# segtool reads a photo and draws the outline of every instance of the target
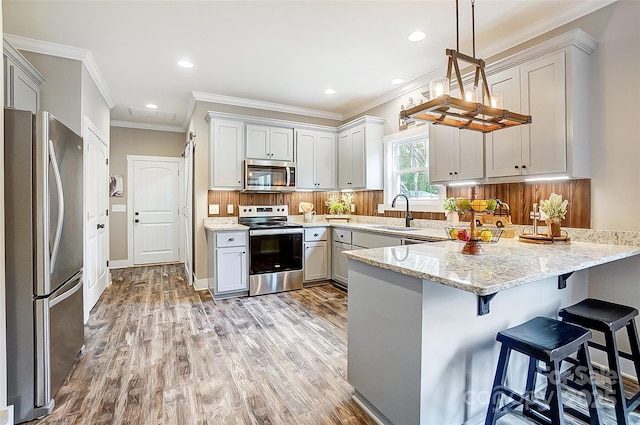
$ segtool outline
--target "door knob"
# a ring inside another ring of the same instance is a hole
[[[103,224],[97,224],[97,229],[101,229],[105,228],[105,225]]]

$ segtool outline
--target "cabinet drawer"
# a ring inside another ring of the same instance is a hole
[[[308,228],[304,230],[304,238],[305,242],[320,241],[327,241],[327,227],[319,227],[317,228]]]
[[[352,237],[352,243],[354,247],[356,246],[366,248],[375,248],[400,245],[400,238],[364,232],[353,232]]]
[[[333,229],[333,241],[336,242],[343,242],[341,243],[351,244],[352,240],[352,233],[350,230],[338,229]]]
[[[245,246],[247,242],[247,232],[220,232],[216,233],[216,247],[224,247],[241,246]]]

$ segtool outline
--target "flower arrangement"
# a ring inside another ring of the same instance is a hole
[[[354,195],[351,193],[344,193],[340,194],[336,193],[331,193],[325,201],[325,204],[329,209],[330,214],[340,214],[349,213],[354,200]]]
[[[550,199],[540,201],[540,208],[542,212],[546,214],[550,218],[555,218],[564,219],[567,211],[568,199],[563,201],[562,196],[554,193],[552,193],[549,198]]]
[[[450,212],[457,212],[457,198],[445,198],[445,199],[443,203],[443,208],[447,213]]]

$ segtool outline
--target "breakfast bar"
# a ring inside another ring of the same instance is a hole
[[[565,245],[540,245],[521,243],[516,240],[503,240],[486,246],[484,255],[473,256],[461,254],[461,243],[443,242],[349,251],[343,253],[349,260],[348,341],[348,380],[355,387],[354,399],[382,424],[483,424],[499,350],[495,339],[497,332],[524,322],[536,316],[557,317],[558,310],[586,298],[589,292],[589,269],[613,262],[637,264],[640,247],[582,242]],[[514,355],[511,361],[509,378],[511,385],[523,386],[527,359]],[[617,283],[613,280],[606,283],[613,289]]]

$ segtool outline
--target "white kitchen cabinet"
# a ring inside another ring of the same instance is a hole
[[[326,191],[335,190],[336,186],[336,132],[300,129],[296,133],[297,173],[297,186],[299,189],[322,190]]]
[[[429,128],[429,177],[430,183],[445,183],[460,180],[484,179],[484,137],[482,133],[468,130],[461,130],[445,126],[431,124]]]
[[[216,115],[211,113],[206,117],[209,121],[210,133],[210,159],[209,163],[210,181],[209,189],[213,190],[220,189],[232,189],[239,190],[243,188],[243,183],[242,179],[243,173],[244,149],[244,123],[240,121],[216,118]]]
[[[368,232],[354,232],[352,234],[352,249],[360,249],[377,248],[401,245],[401,238],[393,236],[384,235]]]
[[[329,278],[329,260],[330,258],[327,237],[328,229],[325,227],[319,227],[315,228],[305,228],[304,235],[304,282],[321,280],[325,280]]]
[[[3,55],[4,77],[5,82],[4,89],[5,94],[4,103],[5,107],[9,107],[21,110],[26,110],[36,113],[39,108],[40,96],[40,91],[39,87],[44,81],[44,77],[14,48],[5,40],[3,40]]]
[[[273,160],[292,162],[294,158],[294,148],[293,129],[289,128],[274,127],[254,124],[246,124],[246,158]]]
[[[338,189],[343,190],[347,189],[360,190],[383,190],[383,148],[384,120],[379,118],[364,116],[338,128]]]
[[[549,49],[547,43],[532,49],[539,54],[528,60],[522,60],[530,52],[522,52],[518,66],[488,75],[491,93],[503,93],[505,109],[533,116],[531,124],[495,131],[486,135],[486,175],[490,180],[511,177],[508,181],[521,180],[529,176],[550,176],[589,177],[589,95],[589,55],[595,47],[596,42],[579,29],[550,41],[551,45],[561,43],[561,48]]]
[[[342,286],[346,288],[348,284],[348,259],[341,254],[345,251],[351,250],[351,244],[347,244],[333,241],[332,246],[332,280],[338,283]]]
[[[248,294],[248,258],[247,241],[248,236],[246,231],[215,231],[207,230],[208,248],[209,259],[208,272],[209,290],[214,298],[218,299],[231,296],[244,295]]]

